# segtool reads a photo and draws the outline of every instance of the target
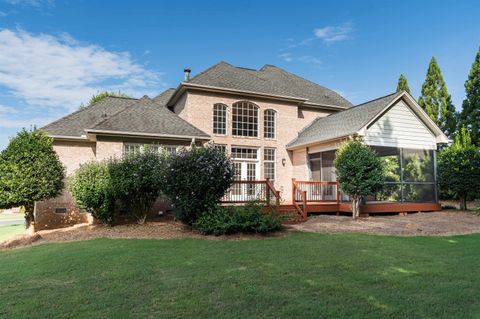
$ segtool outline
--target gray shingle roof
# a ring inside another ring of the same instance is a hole
[[[127,132],[132,134],[139,133],[143,135],[150,135],[155,136],[159,135],[166,136],[188,137],[209,138],[209,135],[184,120],[156,101],[144,96],[143,98],[130,105],[123,110],[93,126],[89,127],[87,131],[94,131]]]
[[[353,106],[350,102],[335,92],[331,90],[312,82],[295,75],[275,66],[267,65],[258,70],[236,67],[224,62],[220,62],[185,82],[201,85],[245,91],[274,95],[286,96],[305,99],[310,103],[332,106],[349,107]]]
[[[154,98],[152,99],[160,106],[165,106],[170,99],[174,94],[176,90],[173,88],[169,88]]]
[[[104,120],[105,116],[111,116],[123,110],[130,105],[134,103],[137,99],[118,97],[107,97],[92,105],[72,113],[49,124],[42,128],[48,135],[61,136],[80,137],[85,134],[84,128],[92,127]]]
[[[301,131],[296,138],[287,144],[287,148],[291,148],[316,142],[329,140],[346,136],[356,133],[375,117],[388,105],[404,92],[395,93],[367,102],[337,113],[332,114],[326,117],[318,117]]]

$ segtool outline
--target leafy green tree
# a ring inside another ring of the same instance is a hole
[[[480,149],[473,144],[470,135],[464,126],[456,136],[453,144],[441,150],[438,157],[438,175],[440,187],[445,191],[451,192],[459,198],[460,204],[460,209],[467,210],[467,198],[478,194],[480,187]]]
[[[452,137],[455,133],[457,125],[457,115],[445,82],[440,69],[434,56],[432,57],[427,72],[425,81],[422,86],[421,95],[418,100],[419,105],[423,108],[430,117],[442,130],[448,137]]]
[[[225,153],[212,147],[192,147],[191,149],[182,151],[176,154],[172,154],[168,159],[163,179],[165,183],[163,191],[169,198],[173,205],[177,218],[184,223],[192,225],[199,216],[216,206],[219,201],[232,184],[234,176],[233,166],[231,161]]]
[[[471,135],[473,143],[477,146],[480,146],[480,47],[476,55],[474,62],[472,65],[467,81],[465,82],[466,98],[463,102],[462,107],[462,111],[460,117],[460,124],[466,127]]]
[[[57,155],[52,146],[53,140],[40,130],[34,129],[30,131],[22,129],[15,137],[11,139],[9,145],[0,154],[0,208],[10,208],[20,206],[25,206],[25,213],[26,227],[28,228],[34,220],[34,202],[58,196],[64,188],[64,169]]]
[[[355,220],[359,215],[359,206],[361,197],[373,194],[381,190],[383,187],[385,179],[385,163],[369,146],[365,145],[359,140],[351,140],[343,143],[337,151],[334,163],[340,188],[343,192],[350,196],[352,203],[352,215]]]
[[[83,109],[96,103],[108,97],[122,97],[129,98],[130,96],[120,91],[104,91],[93,95],[90,99],[88,105],[86,106],[82,103],[79,107],[79,109]]]
[[[145,222],[147,214],[151,209],[156,200],[160,196],[163,180],[163,171],[164,167],[163,154],[158,154],[148,150],[141,153],[126,154],[123,159],[114,159],[109,162],[110,186],[113,191],[113,195],[120,203],[130,216],[131,215],[140,225]]]
[[[80,166],[80,168],[76,170],[74,175],[69,180],[69,189],[77,205],[81,208],[92,214],[91,215],[105,224],[112,224],[114,220],[114,203],[115,201],[110,181],[109,167],[107,162],[90,162]]]
[[[403,74],[401,74],[398,81],[396,92],[406,91],[406,92],[410,94],[410,89],[408,84],[407,79]]]

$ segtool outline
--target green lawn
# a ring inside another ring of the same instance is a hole
[[[23,224],[19,224],[21,225],[0,225],[0,242],[1,242],[14,236],[18,234],[25,233],[25,228]]]
[[[415,237],[406,238],[360,235],[328,235],[301,233],[294,233],[283,238],[243,241],[218,241],[193,239],[175,240],[123,240],[101,239],[90,241],[46,245],[0,252],[0,318],[42,317],[118,318],[132,317],[141,318],[340,318],[480,318],[480,234],[454,237]]]

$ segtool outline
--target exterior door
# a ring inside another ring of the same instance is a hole
[[[232,153],[233,165],[235,172],[234,178],[238,181],[254,181],[260,179],[260,170],[258,158],[258,150],[256,149],[248,148],[232,147]],[[259,185],[253,184],[242,183],[240,184],[235,184],[232,189],[232,200],[244,201],[254,199],[259,191]]]

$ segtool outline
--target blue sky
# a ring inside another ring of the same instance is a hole
[[[337,91],[355,104],[390,93],[395,90],[399,73],[406,75],[414,96],[418,97],[430,58],[436,56],[455,104],[459,108],[464,97],[464,83],[480,41],[480,1],[260,1],[110,1],[0,0],[0,149],[4,148],[11,136],[22,127],[41,126],[72,111],[100,90],[121,90],[135,96],[154,95],[169,87],[174,87],[183,79],[183,67],[190,66],[193,75],[221,60],[243,67],[259,68],[265,64],[273,64]]]

